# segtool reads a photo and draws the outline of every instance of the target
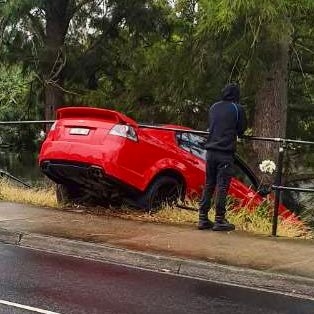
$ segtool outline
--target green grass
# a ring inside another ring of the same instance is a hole
[[[198,215],[197,211],[183,209],[176,207],[165,206],[157,212],[149,214],[142,211],[131,209],[125,206],[119,209],[113,208],[92,207],[87,208],[79,206],[83,211],[97,215],[109,215],[126,219],[130,219],[134,220],[169,224],[190,225],[196,226],[198,219]],[[56,200],[54,187],[40,188],[35,188],[31,189],[18,187],[3,179],[0,183],[0,199],[6,201],[15,202],[47,207],[57,208],[59,207]],[[270,235],[272,227],[271,219],[265,209],[265,206],[262,206],[252,213],[245,208],[241,208],[237,210],[228,210],[228,219],[236,225],[237,229],[257,234]],[[313,233],[303,222],[297,223],[287,220],[279,220],[278,229],[278,235],[283,237],[313,239]],[[198,208],[198,203],[190,201],[187,205],[192,208]],[[214,221],[214,212],[210,210],[209,218]]]
[[[254,211],[250,211],[245,208],[240,208],[236,210],[227,210],[227,216],[228,220],[236,225],[237,230],[240,230],[257,234],[270,235],[272,230],[272,221],[270,215],[265,215],[264,208],[262,207]],[[193,211],[177,208],[165,207],[154,215],[161,222],[181,224],[196,224],[198,221],[198,213]],[[312,231],[302,222],[297,223],[287,219],[283,220],[279,219],[278,226],[278,235],[283,237],[296,238],[296,237],[308,239],[312,239],[314,235]],[[212,209],[209,213],[209,219],[213,221],[214,219],[214,212]],[[190,202],[189,207],[197,208],[198,203]]]

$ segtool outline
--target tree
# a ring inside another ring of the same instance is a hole
[[[0,120],[4,121],[27,120],[37,115],[37,108],[32,105],[32,91],[33,73],[23,73],[21,66],[17,65],[11,66],[0,66]],[[0,145],[4,145],[19,148],[27,146],[31,149],[35,146],[34,138],[36,133],[38,133],[38,127],[34,126],[28,127],[29,126],[6,127],[2,126],[0,129]]]
[[[28,74],[24,75],[20,66],[15,65],[11,67],[0,66],[0,120],[19,120],[28,119],[34,109],[35,108],[30,107],[28,102],[29,98],[30,87],[32,80],[32,74]],[[12,110],[13,107],[16,110]]]
[[[37,73],[43,87],[45,110],[45,119],[52,119],[55,110],[64,104],[65,82],[71,78],[72,74],[68,69],[69,65],[68,58],[75,56],[76,62],[81,62],[72,68],[83,67],[85,71],[80,72],[88,75],[89,87],[97,86],[96,74],[100,66],[99,61],[105,59],[106,55],[98,59],[100,51],[107,53],[113,38],[119,38],[122,31],[128,31],[136,40],[140,40],[144,33],[163,31],[163,23],[159,3],[151,0],[144,1],[134,0],[130,1],[122,0],[117,1],[109,0],[57,0],[53,1],[45,0],[20,1],[8,0],[3,10],[7,24],[5,35],[6,52],[8,60],[15,62],[22,60],[25,66],[32,67]],[[75,25],[84,21],[88,39],[83,43],[77,42],[74,46],[71,39],[79,37],[78,33],[82,28],[75,29]],[[71,49],[75,49],[74,54]]]
[[[236,79],[250,92],[255,94],[255,104],[252,127],[255,135],[273,137],[285,137],[288,105],[288,80],[290,56],[290,52],[293,42],[293,34],[299,20],[313,14],[314,6],[311,1],[275,0],[256,1],[246,0],[237,0],[233,1],[225,0],[202,0],[200,8],[202,15],[199,32],[201,38],[209,38],[213,41],[221,42],[224,52],[232,56],[233,62],[229,79]],[[266,158],[276,159],[277,154],[276,148],[272,143],[252,143],[253,156],[250,163],[256,168],[259,162]]]

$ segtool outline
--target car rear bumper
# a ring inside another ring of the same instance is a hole
[[[106,149],[104,146],[96,145],[92,145],[84,143],[74,143],[63,141],[45,141],[42,146],[39,157],[39,162],[40,164],[46,160],[59,160],[70,161],[74,164],[78,163],[81,164],[97,165],[98,166],[103,167],[106,159],[110,159],[115,152],[118,148],[110,146],[110,149]]]
[[[102,193],[106,194],[111,191],[114,192],[119,192],[125,194],[133,194],[138,192],[136,189],[117,179],[109,175],[100,167],[96,165],[91,165],[77,162],[73,162],[58,160],[45,160],[40,165],[43,173],[53,181],[59,184],[71,184],[77,185],[98,197],[101,197]]]

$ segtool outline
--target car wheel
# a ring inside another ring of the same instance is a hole
[[[159,209],[164,205],[173,205],[177,204],[179,200],[183,198],[184,195],[182,182],[175,178],[167,176],[162,176],[155,179],[149,187],[142,198],[141,196],[140,203],[141,207],[149,211],[155,211]]]
[[[56,189],[56,196],[58,204],[63,204],[61,205],[68,204],[77,204],[82,203],[88,200],[89,196],[82,192],[78,187],[70,185],[61,184],[57,184]]]

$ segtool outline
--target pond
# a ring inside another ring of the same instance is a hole
[[[37,158],[38,154],[37,152],[32,152],[23,150],[19,152],[13,152],[8,150],[2,149],[0,152],[0,169],[4,170],[8,172],[14,176],[26,182],[27,183],[37,185],[44,181],[45,179],[41,172],[37,162]]]

